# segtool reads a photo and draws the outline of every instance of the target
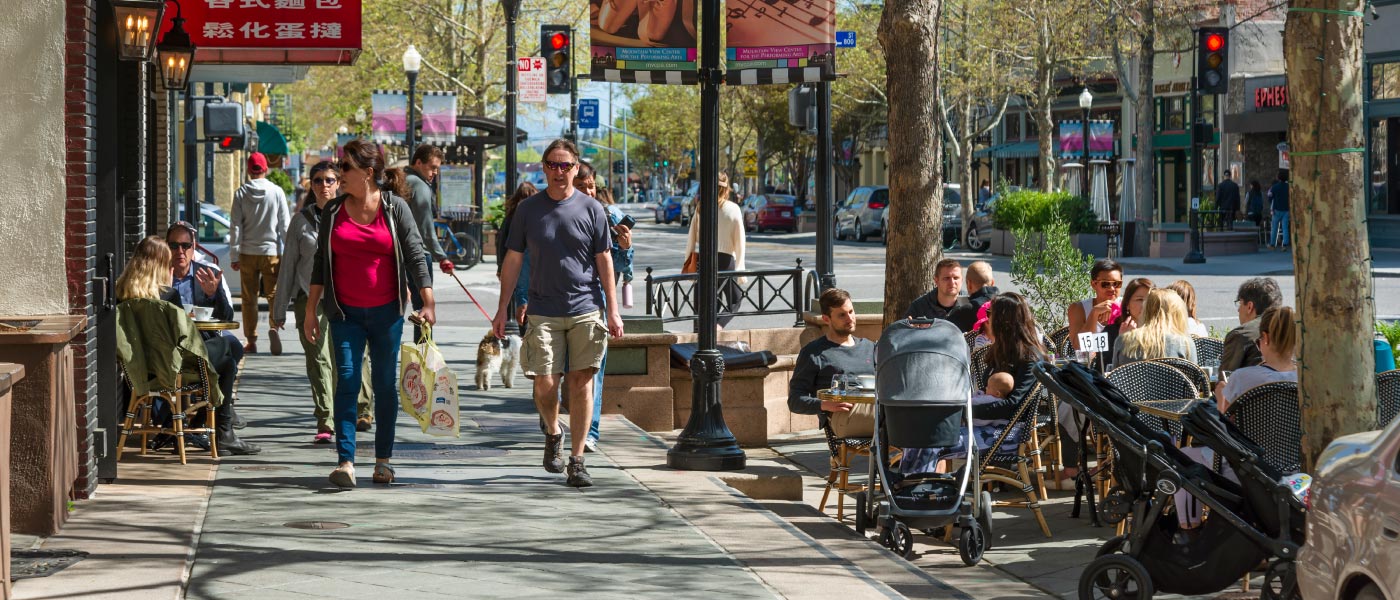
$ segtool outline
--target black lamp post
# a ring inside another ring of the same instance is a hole
[[[1089,145],[1090,131],[1089,120],[1093,97],[1087,86],[1086,86],[1079,96],[1078,100],[1082,115],[1081,123],[1082,127],[1082,165],[1083,169],[1081,179],[1084,198],[1092,200],[1090,185],[1090,150]]]
[[[173,20],[171,29],[163,37],[157,47],[157,52],[160,63],[164,85],[167,90],[183,92],[187,88],[189,73],[196,49],[183,25],[185,21],[182,17],[182,11],[178,0],[169,0],[175,2],[177,9],[177,15]]]
[[[517,46],[516,33],[520,4],[520,0],[502,0],[501,4],[506,20],[506,43],[507,47],[506,74],[506,105],[505,182],[506,188],[503,193],[508,196],[514,193],[517,186],[518,175],[516,134],[517,126],[517,108],[518,92],[517,69]]]
[[[416,144],[415,107],[416,82],[421,68],[422,56],[411,43],[402,57],[405,74],[409,83],[407,103],[406,143],[410,162],[415,149]]]
[[[719,90],[724,76],[719,65],[721,17],[721,0],[701,0],[701,126],[699,146],[705,156],[700,161],[700,192],[696,201],[708,203],[707,209],[697,211],[700,222],[699,271],[695,294],[699,316],[699,349],[690,362],[692,378],[692,410],[686,426],[667,455],[667,465],[675,469],[706,471],[741,470],[746,465],[746,457],[723,418],[721,400],[721,385],[724,369],[724,360],[716,348],[717,290],[717,212],[719,149]]]

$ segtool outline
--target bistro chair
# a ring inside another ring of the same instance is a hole
[[[1199,398],[1199,392],[1195,384],[1178,368],[1161,362],[1148,360],[1119,365],[1105,377],[1130,400],[1136,403],[1153,400]],[[1156,429],[1167,432],[1175,439],[1180,440],[1182,433],[1180,423],[1173,421],[1168,422],[1159,417],[1139,412],[1136,418],[1141,422]]]
[[[1056,330],[1050,334],[1048,338],[1051,344],[1047,347],[1047,351],[1053,352],[1061,356],[1068,356],[1073,352],[1073,347],[1070,338],[1070,328],[1066,325]]]
[[[988,370],[990,357],[990,345],[974,350],[970,356],[969,366],[971,373],[971,379],[975,391],[985,390],[987,385]]]
[[[975,330],[965,333],[963,336],[969,351],[969,356],[974,351],[977,337],[979,336],[979,332]]]
[[[1302,435],[1298,388],[1295,382],[1282,381],[1263,384],[1246,390],[1229,405],[1225,417],[1233,422],[1243,434],[1265,450],[1262,460],[1282,473],[1295,473],[1301,471],[1301,439]],[[1217,470],[1219,470],[1219,459],[1217,454]]]
[[[1195,347],[1197,360],[1200,364],[1211,362],[1218,364],[1223,354],[1223,341],[1215,338],[1196,336],[1192,336]]]
[[[187,464],[184,433],[208,434],[211,457],[218,459],[215,409],[211,400],[217,392],[217,374],[211,374],[203,344],[184,313],[172,305],[156,300],[138,298],[124,301],[117,308],[117,357],[124,381],[131,389],[118,442],[117,461],[121,459],[128,439],[134,430],[141,438],[141,455],[147,454],[149,436],[161,434],[172,435],[182,464]],[[159,422],[155,402],[159,398],[169,407],[170,425]],[[186,421],[204,410],[204,426],[186,427]]]
[[[1171,366],[1179,371],[1188,378],[1199,393],[1208,393],[1212,389],[1208,375],[1197,364],[1185,359],[1171,357],[1165,358],[1154,359],[1150,362],[1155,362]]]
[[[822,418],[822,429],[825,435],[830,453],[830,469],[820,505],[820,510],[824,513],[828,505],[828,498],[834,489],[837,493],[837,521],[844,519],[844,501],[847,494],[866,490],[865,484],[850,484],[849,479],[852,459],[857,456],[871,456],[872,438],[843,438],[836,435],[831,426],[828,418]]]
[[[1377,428],[1385,428],[1400,412],[1400,370],[1390,370],[1377,375],[1376,383],[1378,396],[1377,409]]]
[[[1041,385],[1037,383],[1036,387],[1027,395],[1006,427],[998,433],[995,442],[980,458],[981,481],[985,483],[996,482],[1011,486],[1025,494],[1026,500],[1007,501],[999,504],[1005,506],[1031,509],[1045,537],[1052,538],[1051,532],[1040,505],[1043,496],[1036,483],[1036,478],[1031,472],[1032,464],[1040,450],[1035,432],[1039,408],[1043,397],[1050,394],[1041,390]],[[1014,444],[1015,450],[1007,449]]]

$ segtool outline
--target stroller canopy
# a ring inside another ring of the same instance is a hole
[[[877,400],[882,405],[911,407],[926,406],[965,406],[969,401],[971,390],[968,347],[961,331],[953,323],[943,320],[915,320],[905,319],[893,323],[884,331],[876,349]]]

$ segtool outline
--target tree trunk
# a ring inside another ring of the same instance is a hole
[[[1053,144],[1054,133],[1053,129],[1052,106],[1058,94],[1058,89],[1053,83],[1055,67],[1051,65],[1040,68],[1038,75],[1036,100],[1032,116],[1037,124],[1038,132],[1038,154],[1040,162],[1039,185],[1040,191],[1053,192],[1058,163],[1055,154]]]
[[[878,28],[878,37],[886,56],[886,96],[888,100],[888,159],[890,171],[890,238],[888,244],[884,300],[884,322],[889,323],[904,317],[906,309],[913,300],[934,286],[933,266],[941,257],[941,245],[927,241],[941,238],[941,219],[942,142],[939,110],[931,99],[938,97],[938,70],[936,66],[939,18],[941,10],[940,0],[886,0]]]
[[[1304,470],[1313,471],[1316,459],[1329,442],[1342,435],[1373,429],[1377,423],[1373,349],[1374,309],[1363,190],[1366,179],[1363,161],[1362,19],[1329,13],[1335,9],[1362,11],[1361,5],[1317,0],[1291,0],[1284,41],[1289,101],[1289,136],[1292,170],[1290,195],[1296,281],[1296,305],[1300,308],[1301,339],[1298,351]],[[1320,12],[1298,12],[1297,7]]]
[[[1150,230],[1155,220],[1155,157],[1153,147],[1153,137],[1155,133],[1154,71],[1155,53],[1155,2],[1145,2],[1143,10],[1143,33],[1140,39],[1141,47],[1138,60],[1138,100],[1135,106],[1137,140],[1136,144],[1135,227],[1133,253],[1137,256],[1147,256],[1150,252]]]
[[[958,158],[958,171],[962,180],[961,195],[961,228],[958,246],[965,248],[974,210],[974,201],[980,192],[980,188],[973,174],[973,155],[978,125],[974,111],[974,101],[970,96],[963,107],[961,151]]]

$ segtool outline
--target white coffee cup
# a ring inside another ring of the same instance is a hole
[[[193,318],[198,321],[208,321],[213,320],[213,307],[206,307],[196,306],[192,308]]]

